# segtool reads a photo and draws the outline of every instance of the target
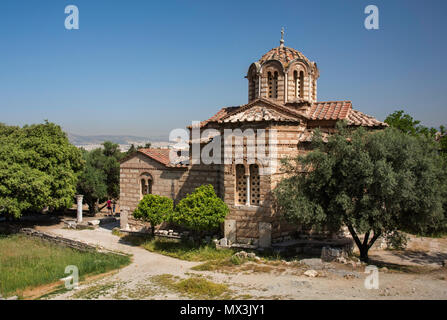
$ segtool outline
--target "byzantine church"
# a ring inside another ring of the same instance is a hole
[[[210,118],[199,123],[200,133],[210,128],[224,135],[224,130],[229,129],[252,130],[256,132],[260,129],[267,133],[275,131],[276,153],[269,159],[277,164],[275,170],[262,170],[263,164],[249,161],[243,154],[242,161],[223,161],[219,164],[194,163],[194,161],[170,162],[171,149],[143,148],[123,159],[120,165],[120,187],[121,229],[127,231],[147,231],[149,226],[133,218],[132,213],[144,195],[150,193],[170,197],[176,203],[200,185],[211,184],[219,197],[223,199],[230,209],[223,226],[225,242],[253,247],[269,247],[273,244],[288,240],[300,233],[299,227],[285,223],[276,210],[272,193],[275,187],[284,175],[280,169],[280,160],[287,157],[292,157],[311,151],[310,144],[314,129],[319,128],[324,138],[335,132],[337,121],[344,120],[349,127],[365,127],[372,130],[386,128],[386,124],[353,108],[351,101],[317,101],[317,83],[320,73],[316,63],[310,60],[299,51],[284,45],[284,34],[282,30],[280,45],[264,54],[260,59],[249,66],[246,76],[248,83],[248,103],[238,106],[222,107]],[[202,149],[213,142],[213,135],[194,140],[192,136],[193,127],[189,127],[190,133],[190,151],[195,143]],[[234,140],[230,146],[222,140],[221,145],[223,155],[229,147],[233,155],[237,146],[246,152],[247,141]]]

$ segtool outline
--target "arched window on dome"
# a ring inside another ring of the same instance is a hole
[[[268,95],[269,98],[277,99],[278,95],[278,72],[276,71],[272,74],[273,73],[269,71],[268,74],[268,86],[269,90]]]
[[[299,96],[300,98],[304,98],[304,72],[300,70],[298,84],[299,92]]]
[[[273,86],[272,95],[274,99],[277,99],[278,97],[278,72],[276,71],[274,72],[273,81]]]
[[[254,100],[256,97],[256,82],[257,80],[255,76],[252,76],[251,80],[250,81],[250,100]]]
[[[315,101],[316,101],[316,81],[317,80],[313,79],[312,84],[312,100]]]
[[[294,96],[297,97],[299,96],[299,84],[298,71],[295,70],[293,74],[294,84]]]
[[[268,75],[268,97],[271,98],[272,98],[273,82],[273,77],[271,72],[269,70]]]

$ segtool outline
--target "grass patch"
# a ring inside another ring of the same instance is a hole
[[[189,278],[180,281],[176,285],[179,291],[191,296],[198,297],[204,297],[204,296],[212,298],[218,297],[227,292],[228,288],[225,284],[218,284],[210,281],[203,278]]]
[[[52,283],[58,281],[62,278],[66,277],[65,270],[66,266],[71,265],[77,266],[79,270],[79,274],[81,279],[88,275],[92,275],[104,273],[124,266],[130,263],[130,257],[125,255],[118,255],[106,253],[93,252],[83,252],[66,247],[61,246],[35,238],[20,235],[0,236],[0,292],[3,296],[20,295],[26,289]]]
[[[159,238],[153,238],[133,236],[125,236],[121,239],[134,245],[140,246],[149,251],[176,258],[188,261],[198,261],[221,260],[231,257],[236,251],[229,249],[216,249],[214,245],[210,244],[206,244],[198,245],[193,242]]]
[[[126,235],[119,230],[121,229],[117,227],[112,229],[112,234],[119,237],[123,237]]]
[[[106,284],[102,284],[94,285],[76,292],[73,296],[73,298],[78,299],[88,300],[97,299],[101,296],[102,296],[108,293],[108,292],[116,287],[116,283],[104,283]]]
[[[142,247],[149,251],[180,259],[190,261],[196,261],[219,260],[224,259],[233,255],[235,251],[228,249],[217,250],[214,245],[206,244],[208,245],[196,245],[190,242],[181,242],[164,239],[152,239],[142,244]]]
[[[193,277],[181,280],[178,280],[178,278],[168,274],[164,274],[162,275],[154,276],[151,280],[155,283],[172,291],[175,291],[179,293],[184,294],[192,298],[199,299],[203,299],[230,298],[230,292],[227,285],[215,283],[206,279],[202,277]]]
[[[224,270],[225,267],[234,267],[236,264],[233,263],[231,258],[226,258],[228,259],[214,260],[208,261],[202,264],[193,267],[190,269],[197,271],[207,271]]]

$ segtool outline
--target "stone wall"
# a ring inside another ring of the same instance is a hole
[[[151,193],[156,195],[165,196],[173,199],[175,204],[189,193],[191,193],[198,187],[205,184],[211,184],[215,189],[218,196],[220,187],[219,182],[220,168],[216,166],[205,166],[201,165],[185,167],[168,167],[142,154],[137,154],[122,163],[120,169],[120,191],[121,225],[121,229],[129,229],[135,231],[144,231],[149,230],[149,225],[133,219],[132,214],[142,197],[140,180],[143,175],[150,175],[151,185]]]
[[[96,251],[97,247],[78,241],[73,240],[53,235],[43,232],[28,228],[24,228],[20,230],[20,233],[30,236],[38,238],[42,240],[72,248],[77,250],[84,251]]]
[[[272,191],[284,176],[280,167],[280,159],[287,157],[294,157],[300,153],[308,152],[303,149],[298,148],[299,141],[298,137],[306,129],[306,123],[290,125],[290,123],[278,123],[260,122],[240,124],[241,123],[215,124],[208,127],[220,130],[223,136],[223,130],[239,128],[243,131],[247,129],[265,129],[268,135],[271,129],[276,131],[277,144],[276,157],[276,171],[272,173],[263,173],[263,164],[257,163],[260,167],[259,186],[259,204],[255,205],[237,202],[236,175],[236,157],[241,152],[236,152],[235,140],[229,144],[221,143],[221,155],[228,155],[228,150],[232,147],[231,160],[222,158],[222,165],[190,165],[184,168],[168,167],[142,154],[137,154],[121,164],[121,174],[120,178],[121,188],[120,202],[121,210],[121,228],[134,231],[149,231],[149,226],[132,218],[132,214],[142,197],[140,183],[141,175],[149,175],[152,182],[152,193],[172,198],[176,203],[185,196],[196,188],[204,184],[213,184],[217,194],[223,199],[230,209],[224,228],[225,236],[233,243],[237,243],[257,245],[261,242],[271,241],[276,242],[290,239],[298,230],[297,226],[288,224],[282,220],[274,208]],[[250,163],[245,155],[242,160],[246,178],[250,175]],[[247,155],[247,140],[243,140],[243,154]],[[269,147],[268,142],[266,149],[268,153]]]

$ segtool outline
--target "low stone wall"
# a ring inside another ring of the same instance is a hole
[[[68,247],[81,251],[96,251],[98,248],[94,246],[78,241],[65,238],[58,236],[53,235],[43,232],[28,228],[24,228],[20,230],[20,233],[30,236],[38,238],[42,240],[49,241],[49,242]]]
[[[324,240],[309,240],[311,239],[303,240],[293,240],[287,243],[277,244],[272,246],[274,250],[280,251],[284,251],[292,249],[299,254],[306,254],[322,256],[321,255],[324,247],[327,247],[343,251],[347,255],[351,255],[353,248],[353,243],[352,239],[348,238],[338,239],[334,240],[330,239]]]

